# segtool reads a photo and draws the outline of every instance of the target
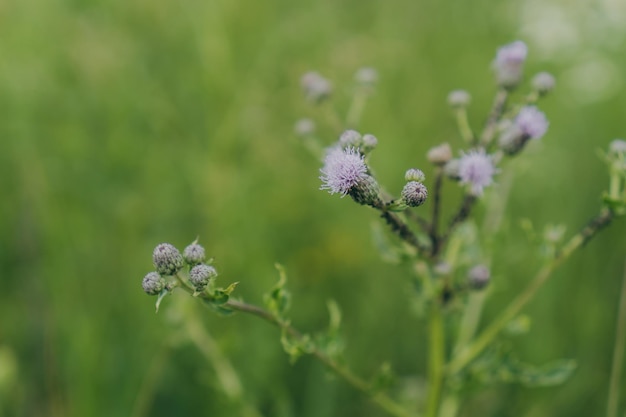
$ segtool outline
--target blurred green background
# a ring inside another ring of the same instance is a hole
[[[377,217],[371,210],[319,191],[318,164],[291,133],[295,120],[318,113],[301,95],[298,78],[307,70],[317,70],[334,81],[337,110],[346,112],[355,70],[364,65],[379,70],[380,86],[366,109],[362,130],[375,134],[381,142],[371,162],[389,190],[400,190],[406,167],[426,167],[425,151],[436,143],[459,140],[445,98],[450,89],[465,88],[474,96],[469,118],[479,127],[491,103],[494,88],[489,66],[498,46],[521,38],[530,48],[527,74],[547,69],[556,75],[559,87],[542,105],[552,124],[546,138],[520,164],[494,266],[495,284],[486,312],[492,316],[524,286],[537,266],[518,220],[529,217],[540,231],[547,222],[566,223],[573,231],[594,214],[607,181],[606,169],[594,153],[615,137],[625,137],[626,4],[621,1],[353,0],[349,1],[117,0],[6,0],[0,3],[0,164],[1,217],[0,228],[0,414],[8,416],[89,416],[254,415],[253,408],[265,416],[383,416],[360,394],[329,376],[319,364],[306,357],[290,366],[275,329],[249,316],[217,317],[181,293],[166,299],[159,315],[154,314],[154,300],[141,292],[140,280],[150,269],[153,246],[165,240],[182,248],[198,235],[219,268],[221,282],[241,281],[237,294],[256,304],[277,279],[274,262],[286,265],[293,294],[292,322],[307,332],[324,327],[327,321],[326,299],[335,298],[343,309],[348,363],[362,375],[371,375],[387,359],[404,387],[423,385],[426,343],[423,322],[411,312],[405,269],[381,262],[370,239],[370,223]],[[534,322],[530,333],[511,341],[522,359],[538,364],[562,357],[577,359],[579,367],[571,380],[561,387],[529,389],[514,385],[492,386],[467,398],[462,416],[586,416],[603,414],[626,239],[620,220],[563,267],[526,311]],[[241,397],[230,399],[218,383],[215,369],[191,340],[213,337],[223,357],[218,363],[232,363],[242,384]],[[321,132],[330,144],[337,132],[323,126]]]

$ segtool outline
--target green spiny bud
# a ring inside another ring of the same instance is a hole
[[[166,243],[162,243],[155,248],[153,254],[153,263],[157,272],[161,275],[174,275],[183,267],[184,263],[183,257],[178,250],[173,245]]]
[[[203,264],[200,264],[195,266],[191,269],[189,274],[189,278],[192,284],[198,291],[202,291],[204,289],[211,279],[217,276],[217,271],[211,266]]]
[[[156,272],[150,272],[143,278],[142,283],[142,287],[145,293],[149,295],[157,295],[164,289],[165,285],[165,280]]]

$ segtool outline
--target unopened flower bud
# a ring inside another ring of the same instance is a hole
[[[414,181],[409,181],[404,187],[401,193],[402,200],[407,206],[412,207],[416,207],[422,205],[426,200],[428,196],[428,192],[426,186],[420,182]]]
[[[362,67],[356,72],[355,77],[356,82],[360,84],[367,85],[375,85],[378,80],[378,73],[375,68],[367,67]]]
[[[505,45],[499,48],[493,64],[497,82],[499,86],[509,89],[516,87],[522,79],[523,71],[523,67],[527,54],[527,47],[525,43],[521,41],[517,41],[510,44]]]
[[[142,287],[145,293],[149,295],[157,295],[164,289],[165,285],[165,280],[156,272],[150,272],[143,278],[142,283]]]
[[[460,178],[460,159],[452,159],[446,163],[444,167],[444,174],[449,178],[455,180],[459,180]]]
[[[213,266],[202,264],[200,264],[193,267],[190,271],[189,275],[189,279],[193,286],[199,291],[203,290],[212,278],[217,277],[217,272]]]
[[[448,143],[443,143],[443,144],[436,146],[432,148],[428,151],[427,156],[428,161],[435,165],[444,165],[452,159],[452,149]]]
[[[448,104],[452,107],[455,108],[465,107],[469,105],[471,98],[470,94],[464,90],[454,90],[448,94],[447,99]]]
[[[299,136],[304,137],[312,135],[315,131],[315,123],[310,119],[304,118],[297,121],[294,127],[295,134]]]
[[[158,273],[162,275],[174,275],[183,267],[184,261],[182,256],[178,250],[173,245],[166,243],[162,243],[155,248],[153,254],[153,263]]]
[[[301,77],[301,85],[306,95],[309,100],[319,102],[331,95],[332,89],[331,82],[316,72],[308,72]]]
[[[191,265],[195,265],[201,263],[205,260],[205,249],[200,245],[194,242],[186,247],[183,252],[183,257],[186,262]]]
[[[377,138],[373,135],[369,134],[365,134],[362,138],[361,143],[362,141],[362,148],[365,153],[371,152],[376,146],[377,146],[378,142]]]
[[[405,180],[408,181],[424,182],[425,178],[425,176],[423,172],[419,169],[412,168],[408,170],[407,170],[405,174]]]
[[[490,270],[484,265],[476,265],[468,271],[468,280],[470,288],[477,290],[485,288],[488,284],[490,280]]]
[[[434,267],[434,271],[437,275],[441,276],[445,276],[450,274],[452,271],[452,267],[449,263],[444,261],[439,261]]]
[[[360,133],[355,130],[350,129],[345,131],[340,135],[339,142],[340,147],[345,148],[353,147],[354,148],[359,148],[362,143],[362,137]]]
[[[553,90],[556,84],[556,80],[550,73],[544,72],[540,72],[534,76],[531,82],[532,88],[537,91],[540,95],[544,95]]]
[[[626,140],[622,139],[615,139],[610,143],[609,147],[609,151],[614,154],[626,154]]]

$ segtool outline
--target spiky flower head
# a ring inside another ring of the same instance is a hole
[[[301,86],[308,100],[317,102],[329,97],[332,91],[332,87],[331,82],[316,72],[312,71],[304,74],[301,79]]]
[[[403,203],[410,207],[416,207],[422,205],[426,200],[428,196],[428,192],[426,186],[420,182],[414,181],[409,181],[404,187],[401,193]]]
[[[485,288],[488,284],[491,276],[490,271],[488,267],[484,265],[476,265],[468,271],[468,280],[470,288],[478,290]]]
[[[505,88],[511,89],[518,85],[521,80],[523,73],[523,66],[526,59],[528,50],[526,44],[520,40],[500,47],[497,52],[493,65],[498,85]]]
[[[186,262],[191,265],[195,265],[201,263],[205,260],[205,249],[200,245],[195,242],[186,247],[183,252],[183,257]]]
[[[217,272],[213,266],[202,264],[198,264],[191,269],[189,275],[189,279],[192,284],[198,292],[204,289],[211,279],[217,277]]]
[[[554,76],[547,72],[541,72],[536,74],[531,81],[532,88],[542,95],[546,94],[555,88],[556,82]]]
[[[481,196],[483,193],[483,189],[493,183],[493,177],[496,173],[496,169],[493,162],[492,157],[486,154],[485,150],[481,148],[477,150],[471,150],[470,152],[463,154],[459,161],[459,176],[462,184],[466,184],[470,186],[470,192],[475,196]]]
[[[332,149],[328,152],[324,162],[324,166],[320,170],[321,174],[320,178],[323,183],[320,189],[327,190],[332,194],[338,193],[344,196],[349,194],[352,198],[360,204],[373,205],[379,202],[379,187],[375,180],[367,173],[368,169],[364,161],[364,157],[358,150],[353,147],[349,147],[345,149],[338,147]]]
[[[520,151],[530,139],[539,139],[544,136],[548,129],[549,123],[544,113],[539,110],[534,106],[525,106],[519,112],[511,124],[503,131],[498,140],[499,147],[507,154],[512,155]]]
[[[151,272],[146,274],[142,281],[142,287],[145,293],[149,295],[157,295],[164,289],[165,285],[165,280],[156,272]]]
[[[153,254],[153,263],[157,272],[162,275],[174,275],[183,267],[184,261],[180,252],[173,245],[166,243],[162,243],[155,248]]]
[[[467,91],[463,90],[454,90],[449,93],[447,97],[447,101],[450,106],[454,108],[459,108],[468,106],[471,100],[471,96]]]
[[[405,174],[405,180],[408,181],[412,181],[423,182],[425,179],[425,174],[419,169],[412,168],[408,170],[407,170]]]
[[[523,134],[531,139],[539,139],[544,136],[548,129],[549,123],[544,113],[542,112],[534,106],[524,106],[519,112],[514,121],[514,125],[518,127]]]
[[[443,144],[436,146],[432,148],[428,151],[427,156],[428,161],[435,165],[444,165],[452,159],[452,149],[448,143],[443,143]]]

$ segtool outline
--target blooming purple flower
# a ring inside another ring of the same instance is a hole
[[[320,171],[322,174],[320,178],[324,184],[319,189],[328,190],[332,194],[339,193],[343,196],[347,195],[349,191],[368,178],[367,167],[364,161],[364,156],[360,154],[358,150],[352,147],[344,149],[337,147],[331,149],[326,156],[323,167]]]
[[[514,42],[500,47],[497,52],[493,65],[494,70],[496,74],[497,81],[500,86],[507,88],[515,87],[520,81],[522,76],[523,67],[527,54],[527,47],[525,43],[521,41],[516,41]]]
[[[479,196],[483,194],[483,188],[493,184],[493,175],[497,172],[491,157],[487,155],[484,149],[478,150],[471,150],[469,153],[463,154],[459,161],[459,175],[461,184],[469,184],[472,195]]]
[[[534,106],[524,106],[519,112],[515,119],[514,123],[524,136],[526,136],[532,139],[540,139],[547,131],[549,123],[544,113],[539,110]]]

